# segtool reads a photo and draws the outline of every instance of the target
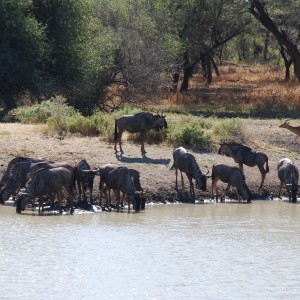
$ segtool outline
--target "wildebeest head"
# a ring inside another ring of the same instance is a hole
[[[128,195],[129,199],[131,202],[133,206],[133,209],[136,211],[141,211],[139,210],[143,209],[142,206],[142,202],[140,192],[136,192],[133,194]],[[131,203],[127,204],[130,205],[130,204]]]
[[[220,147],[218,153],[218,154],[227,156],[231,156],[232,152],[230,145],[226,143],[222,143],[221,145],[220,143]]]
[[[30,199],[28,193],[21,193],[17,196],[16,203],[16,211],[17,213],[21,213],[21,211],[24,211]]]
[[[207,185],[207,178],[208,178],[210,177],[206,175],[209,173],[209,169],[206,174],[201,173],[200,169],[198,172],[197,170],[196,177],[196,185],[200,190],[205,191],[206,191]]]
[[[81,170],[82,173],[81,180],[84,181],[89,189],[93,189],[93,187],[94,179],[95,175],[99,174],[99,171],[97,170]]]
[[[242,197],[245,200],[247,200],[247,202],[251,202],[251,193],[247,185],[245,183],[245,187],[243,189],[239,189],[238,187],[237,191]]]
[[[159,114],[152,116],[154,117],[154,121],[155,125],[154,127],[156,131],[159,131],[165,129],[163,128],[167,129],[167,122],[165,118],[167,117],[163,115],[163,112],[160,116]]]
[[[10,192],[8,191],[6,186],[3,186],[0,191],[0,203],[2,204],[6,203],[4,202],[9,198],[10,194]]]

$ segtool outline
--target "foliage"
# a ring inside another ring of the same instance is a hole
[[[214,126],[213,131],[220,141],[225,142],[231,142],[244,143],[246,139],[246,132],[242,120],[238,118],[233,118],[231,119],[226,119],[219,123]]]
[[[175,146],[185,146],[196,150],[211,149],[213,140],[211,134],[208,130],[211,126],[201,117],[193,117],[190,115],[181,117],[178,121],[170,123],[167,139],[169,143]]]

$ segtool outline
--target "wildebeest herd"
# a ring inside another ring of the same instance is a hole
[[[103,194],[106,201],[105,207],[114,207],[118,210],[123,207],[125,198],[128,204],[128,212],[132,204],[134,211],[144,210],[146,199],[142,196],[143,191],[140,181],[140,175],[139,171],[122,166],[109,164],[92,169],[86,160],[82,160],[75,165],[25,157],[16,157],[10,161],[0,182],[0,203],[4,204],[12,195],[16,206],[16,212],[20,213],[29,207],[38,207],[39,213],[43,213],[45,205],[51,209],[67,210],[72,214],[76,206],[82,207],[84,205],[91,207],[94,203],[92,192],[95,175],[100,177],[99,190],[100,198],[98,204],[102,207]],[[175,188],[178,192],[178,169],[180,172],[182,185],[184,189],[183,178],[184,172],[189,180],[191,198],[195,198],[194,179],[198,189],[205,191],[208,177],[212,180],[211,199],[218,201],[217,182],[220,180],[228,185],[220,198],[222,202],[231,186],[236,189],[238,200],[242,201],[251,202],[251,193],[246,181],[243,168],[244,164],[251,167],[257,166],[261,174],[261,182],[259,188],[263,187],[265,177],[269,170],[267,155],[240,144],[232,143],[221,143],[218,154],[232,157],[239,167],[234,167],[219,163],[212,166],[211,177],[208,169],[206,173],[202,172],[194,156],[181,146],[173,151],[173,164],[171,169],[175,169]],[[117,153],[116,145],[118,141],[122,155],[121,140],[122,133],[126,130],[132,133],[142,132],[142,142],[141,151],[144,156],[146,152],[144,146],[144,135],[149,129],[161,130],[168,127],[164,114],[139,113],[131,116],[122,116],[115,121],[115,152]],[[288,192],[290,202],[297,202],[297,196],[299,176],[299,172],[294,162],[287,158],[283,158],[278,162],[277,171],[280,184],[278,196],[280,197],[282,187],[284,184]],[[115,205],[111,203],[111,189],[116,197]],[[77,183],[78,199],[74,202],[74,190]],[[89,192],[89,202],[86,195],[87,188]],[[63,192],[68,196],[64,200]]]

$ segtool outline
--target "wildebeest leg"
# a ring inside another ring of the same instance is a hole
[[[178,190],[178,177],[177,179],[178,175],[178,170],[175,166],[175,170],[176,180],[175,189]]]
[[[280,198],[282,188],[283,184],[281,181],[279,189],[278,198]]]
[[[243,174],[244,174],[243,163],[239,163],[239,167]]]
[[[221,201],[224,202],[225,200],[226,193],[227,193],[230,188],[231,184],[230,186],[229,182],[224,192],[221,197]]]
[[[216,193],[216,202],[218,202],[218,192],[216,184],[218,180],[218,178],[217,178],[213,180],[212,183],[212,189],[211,187],[212,191],[212,199],[214,199],[214,190]]]
[[[190,191],[191,197],[195,198],[194,183],[193,185],[192,177],[190,176],[188,176],[188,178],[190,185]]]
[[[90,194],[90,203],[93,204],[93,199],[92,192],[92,188],[89,188]]]
[[[182,189],[184,189],[184,183],[182,171],[180,171],[181,177]]]
[[[81,202],[81,197],[82,193],[81,182],[77,181],[78,190],[79,196],[79,202]]]
[[[68,186],[66,186],[66,190],[68,194],[68,202],[70,206],[70,214],[73,214],[74,213],[73,200],[73,196],[72,189]],[[61,198],[62,195],[62,190],[60,190],[58,194],[59,194]]]
[[[141,134],[141,152],[143,157],[147,152],[145,151],[144,144],[144,140],[145,134],[143,131]]]
[[[259,171],[260,169],[261,177],[261,183],[259,187],[261,189],[263,186],[266,174],[266,171],[262,165],[258,165]]]
[[[120,130],[118,134],[118,139],[117,140],[119,144],[121,154],[123,154],[124,153],[122,149],[121,142],[121,138],[123,133],[124,132]],[[115,153],[117,153],[117,150],[115,145]]]
[[[292,199],[291,195],[291,191],[289,187],[287,185],[286,188],[288,192],[289,201],[290,203]]]

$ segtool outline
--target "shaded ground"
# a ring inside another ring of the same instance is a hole
[[[62,139],[48,136],[42,133],[46,130],[44,125],[22,125],[18,123],[0,123],[0,140],[1,144],[0,151],[0,176],[4,172],[9,161],[16,156],[27,156],[47,159],[58,162],[67,162],[74,164],[85,158],[94,169],[109,162],[137,169],[141,175],[141,182],[148,201],[172,201],[177,200],[179,195],[174,191],[175,179],[175,172],[170,169],[172,162],[172,148],[164,146],[150,146],[146,144],[147,157],[141,157],[139,145],[125,142],[123,149],[125,153],[123,156],[115,156],[112,144],[101,141],[99,137],[74,137]],[[276,166],[280,158],[289,157],[300,167],[300,141],[294,141],[294,134],[285,129],[279,128],[280,120],[262,120],[244,119],[250,138],[247,144],[251,147],[268,155],[270,172],[266,177],[263,195],[257,191],[260,181],[260,174],[257,168],[245,167],[246,180],[252,192],[256,198],[263,198],[278,194],[278,180]],[[211,170],[212,165],[216,163],[224,163],[230,165],[235,165],[232,159],[213,153],[194,153],[202,171]],[[206,192],[195,191],[198,199],[210,197],[211,180],[208,180]],[[99,178],[96,179],[93,198],[98,199],[98,188]],[[300,120],[295,120],[290,123],[296,125],[300,124]],[[219,183],[220,191],[225,187]],[[181,200],[190,200],[184,196]],[[184,177],[186,185],[189,182]]]

